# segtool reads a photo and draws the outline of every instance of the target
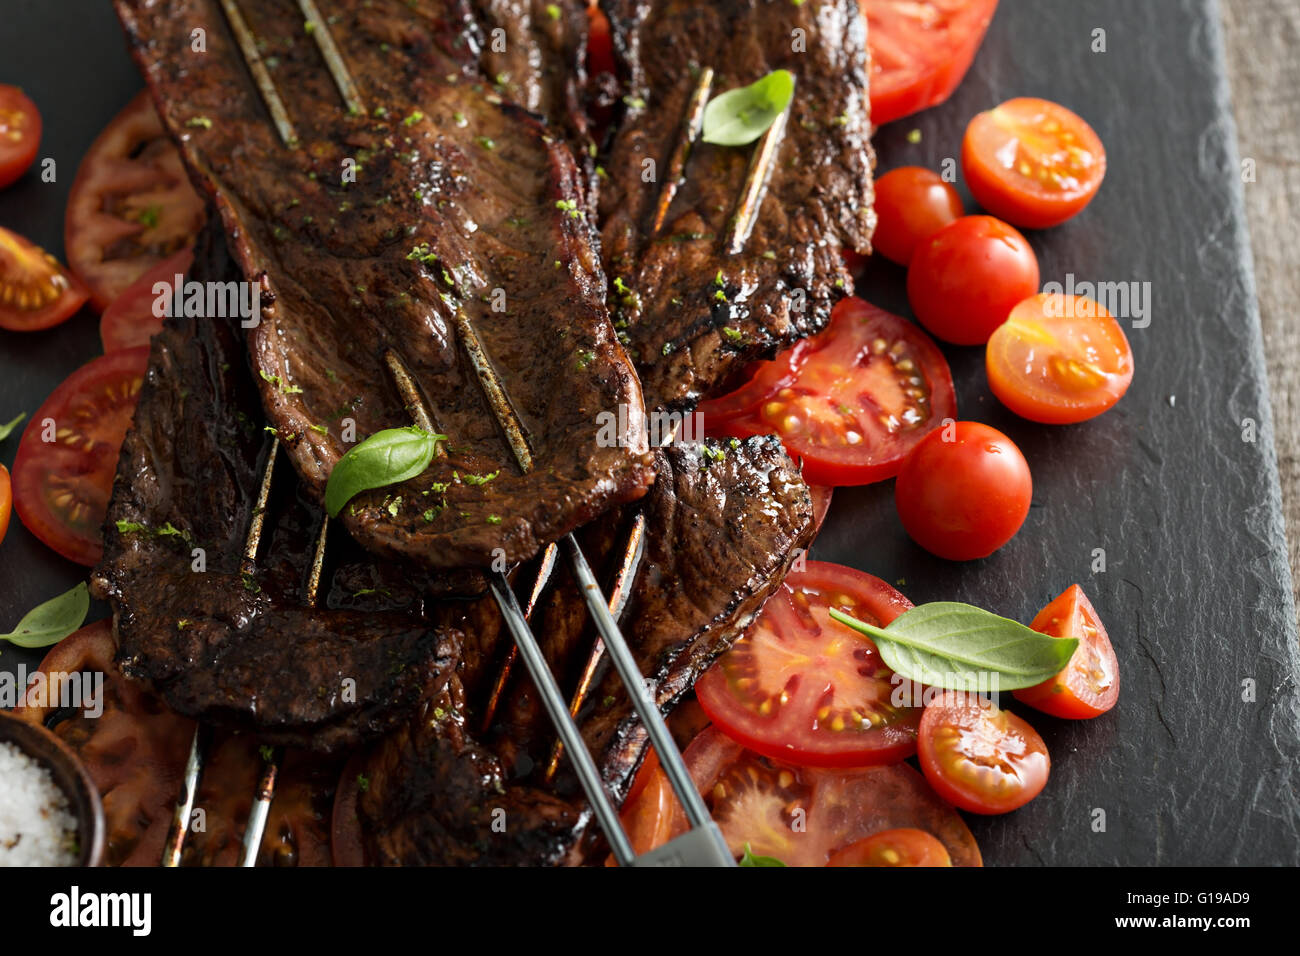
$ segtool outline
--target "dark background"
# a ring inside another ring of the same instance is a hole
[[[1300,863],[1300,701],[1296,681],[1300,672],[1261,343],[1217,8],[1211,0],[1003,0],[972,72],[951,102],[879,131],[880,170],[955,158],[969,116],[1014,95],[1039,95],[1060,101],[1088,119],[1107,145],[1110,169],[1097,200],[1073,222],[1028,236],[1039,255],[1043,281],[1147,281],[1152,285],[1152,325],[1129,331],[1138,370],[1131,390],[1116,410],[1091,423],[1057,429],[1016,420],[993,399],[984,381],[982,349],[948,348],[963,416],[1000,427],[1019,444],[1032,466],[1036,490],[1029,518],[1016,540],[987,560],[958,566],[931,558],[908,541],[892,507],[892,484],[839,491],[813,557],[855,565],[896,583],[913,601],[964,600],[1024,621],[1072,583],[1081,583],[1106,623],[1120,659],[1123,689],[1117,710],[1095,721],[1071,723],[1031,713],[1053,756],[1052,778],[1040,798],[1009,817],[970,820],[988,863],[1125,864]],[[34,173],[0,195],[0,222],[60,254],[64,203],[79,160],[95,135],[140,85],[107,0],[6,0],[0,39],[0,81],[22,84],[46,118],[41,154],[57,160],[57,182],[45,185]],[[36,408],[65,375],[99,352],[96,318],[86,311],[59,329],[31,335],[0,332],[0,421]],[[13,626],[24,611],[84,578],[86,573],[37,543],[15,517],[0,550],[0,631]],[[902,270],[884,263],[868,268],[858,292],[885,307],[908,315]],[[0,669],[38,661],[41,654],[3,647]],[[0,461],[12,464],[17,435],[0,445]],[[1258,423],[1258,442],[1241,440],[1246,417]],[[1105,549],[1106,572],[1091,571],[1095,548]],[[1097,28],[1106,30],[1106,53],[1091,52]],[[1254,703],[1241,700],[1246,679],[1257,684]],[[1092,831],[1096,809],[1105,810],[1106,832]]]

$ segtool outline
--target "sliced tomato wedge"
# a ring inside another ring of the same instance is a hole
[[[831,504],[834,488],[820,485],[811,485],[809,489],[813,504],[814,516],[814,536],[822,527]]]
[[[97,564],[102,554],[101,527],[105,518],[122,443],[134,413],[149,356],[148,347],[136,347],[101,356],[71,374],[35,413],[21,437],[13,469],[14,506],[25,526],[45,544],[72,561],[89,566]]]
[[[746,437],[777,432],[790,455],[802,460],[804,478],[811,483],[838,486],[869,484],[896,475],[907,452],[944,419],[956,417],[956,399],[948,364],[934,342],[917,326],[853,296],[836,305],[829,328],[799,344],[761,370],[741,391],[745,396],[731,395],[702,405],[706,429],[713,433]],[[763,392],[763,397],[747,411],[737,410]]]
[[[952,862],[948,851],[938,839],[928,832],[911,828],[899,828],[878,833],[857,842],[834,854],[826,865],[830,867],[952,867]]]
[[[38,246],[15,233],[0,227],[0,328],[18,331],[35,331],[58,325],[76,313],[89,297],[86,289],[54,257]]]
[[[2,542],[7,532],[11,513],[12,499],[12,486],[9,471],[4,465],[0,463],[0,542]]]
[[[137,95],[97,138],[82,161],[70,193],[65,222],[65,246],[70,267],[87,285],[96,308],[103,310],[145,272],[173,254],[191,247],[206,218],[205,205],[189,182],[177,148],[167,136],[146,91]]]
[[[42,130],[42,120],[36,105],[16,86],[0,83],[0,189],[6,188],[20,178],[30,168],[38,153]]]
[[[1065,107],[1045,99],[1024,97],[1009,100],[992,109],[976,115],[969,124],[962,143],[962,165],[966,181],[976,201],[993,215],[1022,228],[1042,229],[1057,225],[1081,211],[1095,197],[1106,172],[1106,153],[1101,140],[1087,122]]]
[[[106,353],[121,349],[150,344],[152,337],[162,330],[163,316],[155,315],[158,296],[154,287],[159,283],[166,283],[169,287],[174,285],[177,275],[185,276],[193,262],[193,252],[188,248],[159,263],[134,282],[104,310],[100,322],[101,339]]]
[[[986,370],[991,391],[1008,408],[1025,419],[1048,424],[1072,424],[1093,418],[1112,408],[1128,390],[1134,375],[1133,353],[1121,326],[1101,304],[1084,297],[1060,294],[1036,294],[1015,305],[1006,321],[991,333],[986,354]]]
[[[808,560],[805,570],[792,572],[747,633],[696,682],[698,702],[720,730],[759,754],[806,766],[863,766],[900,761],[914,752],[921,710],[902,701],[910,692],[883,661],[871,640],[829,617],[831,607],[883,627],[912,606],[905,597],[879,578],[839,565]]]
[[[1046,784],[1051,764],[1043,739],[1026,721],[1014,714],[973,697],[945,694],[927,708],[921,721],[918,748],[919,763],[929,783],[940,796],[958,808],[980,814],[1001,814],[1017,809],[1036,797]]]
[[[920,774],[905,764],[845,770],[788,766],[749,751],[712,726],[702,731],[683,753],[689,772],[735,856],[740,859],[747,844],[755,855],[773,857],[790,866],[825,866],[834,854],[874,834],[901,828],[919,829],[936,837],[955,866],[981,866],[979,848],[961,816],[935,795]],[[661,768],[657,768],[637,797],[624,804],[622,818],[636,853],[645,853],[687,830],[687,820]]]
[[[943,102],[957,88],[970,66],[994,14],[998,0],[858,0],[868,25],[867,37],[871,60],[870,95],[872,122],[878,126]]]
[[[1106,630],[1093,606],[1078,584],[1072,586],[1043,609],[1030,624],[1031,628],[1054,637],[1078,639],[1079,644],[1068,665],[1061,673],[1041,684],[1012,692],[1017,699],[1045,713],[1068,719],[1084,719],[1096,717],[1112,709],[1118,701],[1120,686],[1118,661]]]

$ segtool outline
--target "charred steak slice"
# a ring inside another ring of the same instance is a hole
[[[501,101],[481,80],[477,56],[485,37],[466,0],[351,0],[329,4],[333,34],[367,107],[349,116],[292,0],[242,4],[251,29],[274,59],[273,77],[297,132],[297,145],[281,144],[214,0],[115,0],[132,48],[199,187],[214,198],[242,274],[262,287],[261,321],[246,336],[263,403],[300,476],[319,501],[333,466],[355,441],[381,429],[410,424],[411,414],[391,379],[384,356],[391,350],[411,369],[449,452],[416,479],[359,496],[341,514],[348,529],[368,550],[443,568],[517,562],[616,504],[640,497],[654,479],[638,379],[612,328],[604,303],[605,285],[572,154],[531,114]],[[473,327],[522,427],[533,458],[530,473],[518,468],[467,353],[466,326]],[[598,415],[628,408],[630,441],[616,446],[598,441]],[[191,53],[191,32],[206,29],[206,53]]]
[[[835,300],[852,291],[852,279],[842,261],[844,248],[868,253],[874,220],[865,26],[856,0],[822,0],[801,4],[783,0],[603,0],[625,76],[627,110],[613,143],[599,197],[606,273],[617,288],[610,301],[641,376],[647,408],[684,408],[727,385],[745,365],[825,326]],[[723,147],[696,142],[661,228],[655,229],[656,209],[701,69],[714,69],[713,94],[747,85],[782,67],[797,76],[792,109],[752,234],[738,254],[728,252],[726,241],[755,147]]]
[[[686,696],[698,675],[740,635],[783,579],[788,567],[812,534],[812,508],[806,484],[775,438],[756,438],[733,446],[710,443],[700,448],[673,446],[661,451],[658,479],[646,502],[647,546],[621,625],[662,711],[669,712]],[[407,864],[581,862],[605,852],[596,835],[584,841],[591,812],[567,769],[552,788],[541,786],[542,768],[553,739],[523,677],[502,720],[509,732],[485,746],[469,734],[463,698],[452,696],[374,746],[364,765],[369,787],[357,800],[363,836],[370,862]],[[616,801],[622,799],[646,750],[645,734],[616,675],[599,675],[588,706],[580,716],[584,736]],[[569,659],[552,663],[562,673],[576,666],[591,644],[572,641],[572,617],[559,611],[545,616],[540,640],[551,649],[570,647]],[[496,808],[505,809],[505,832],[493,826]],[[552,609],[571,606],[577,595],[553,602]],[[437,781],[456,781],[450,790],[440,789]]]
[[[119,644],[118,661],[126,675],[149,682],[177,713],[256,732],[266,741],[331,750],[385,733],[423,698],[436,691],[459,661],[460,637],[456,630],[431,627],[419,606],[333,610],[304,607],[303,592],[311,541],[321,521],[321,511],[294,498],[292,470],[285,468],[274,486],[281,490],[264,524],[262,555],[257,571],[240,564],[270,440],[262,431],[259,405],[235,319],[172,319],[155,341],[134,424],[124,443],[106,525],[104,558],[91,578],[96,594],[111,601]],[[225,280],[235,273],[219,237],[208,234],[190,277],[196,281]]]

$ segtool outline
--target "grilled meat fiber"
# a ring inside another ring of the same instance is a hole
[[[798,4],[781,0],[602,0],[625,76],[627,112],[617,130],[599,195],[605,269],[615,288],[609,300],[641,377],[647,408],[684,408],[728,385],[746,365],[824,327],[836,300],[853,289],[841,256],[846,248],[867,254],[874,223],[865,26],[855,0]],[[747,242],[734,234],[755,147],[742,149],[695,143],[679,176],[671,163],[704,69],[713,69],[713,93],[748,85],[776,69],[789,69],[797,79],[789,120],[771,166],[766,198]],[[661,224],[656,224],[662,199],[672,198]]]
[[[640,498],[654,478],[637,376],[616,338],[605,305],[605,286],[577,166],[567,147],[547,132],[541,119],[500,99],[479,76],[479,54],[488,38],[465,0],[352,0],[330,3],[334,36],[366,107],[350,116],[292,0],[243,4],[245,19],[277,62],[272,74],[297,138],[286,146],[277,135],[215,0],[116,0],[131,46],[199,188],[212,197],[243,275],[263,286],[261,322],[246,335],[264,406],[307,487],[321,500],[330,471],[350,446],[344,431],[354,422],[356,441],[381,429],[411,424],[412,414],[387,368],[390,351],[410,369],[449,452],[412,481],[358,496],[340,517],[355,538],[375,553],[444,568],[518,562],[616,504]],[[475,364],[499,377],[528,444],[532,470],[520,470]],[[598,415],[627,409],[628,441],[612,447],[598,441]],[[192,52],[191,32],[206,30],[206,53]],[[423,493],[445,485],[429,509]]]
[[[783,579],[791,561],[812,535],[812,506],[806,485],[775,437],[730,445],[673,446],[661,452],[658,480],[645,502],[646,548],[620,624],[659,707],[667,713],[687,695],[699,674],[740,635]],[[464,690],[454,677],[439,697],[425,705],[413,721],[376,745],[361,770],[370,783],[357,804],[369,863],[435,865],[580,862],[603,853],[601,842],[585,832],[591,813],[563,765],[554,789],[538,784],[553,738],[525,677],[494,736],[482,743],[471,737]],[[645,731],[612,667],[600,671],[578,722],[615,803],[621,801],[647,748]],[[538,636],[555,671],[573,678],[585,659],[591,638],[568,610],[582,603],[571,582],[564,582],[549,596]],[[594,556],[600,529],[590,529],[583,548]],[[492,827],[497,809],[506,811],[504,834]],[[619,558],[617,547],[604,560]]]

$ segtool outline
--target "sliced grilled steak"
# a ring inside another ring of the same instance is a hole
[[[240,564],[270,440],[261,430],[261,413],[235,320],[173,319],[156,339],[135,419],[124,444],[106,526],[104,558],[91,579],[97,595],[111,601],[119,644],[118,660],[126,675],[148,681],[177,713],[256,731],[267,742],[298,744],[326,750],[351,745],[388,730],[422,698],[436,691],[459,660],[460,636],[455,630],[431,627],[418,604],[404,609],[372,603],[366,610],[323,610],[304,607],[304,583],[321,512],[295,495],[292,470],[283,468],[265,525],[257,569]],[[234,271],[219,237],[209,234],[190,277],[196,281],[227,280]]]
[[[610,301],[641,375],[647,409],[686,407],[727,385],[745,365],[825,326],[835,300],[852,291],[852,280],[842,261],[844,248],[868,253],[874,220],[865,26],[855,0],[826,0],[801,4],[783,0],[603,0],[625,76],[627,109],[605,165],[610,178],[600,188],[601,225],[606,271],[617,289]],[[698,142],[689,155],[680,184],[669,183],[671,162],[702,68],[714,69],[713,94],[749,84],[776,69],[788,69],[797,79],[791,112],[752,235],[737,254],[726,243],[755,147],[721,147]],[[679,186],[660,229],[654,227],[661,193],[673,185]]]
[[[441,568],[514,563],[616,504],[640,498],[654,478],[638,380],[614,333],[604,304],[605,286],[574,157],[533,114],[503,102],[482,82],[478,59],[486,37],[468,0],[408,4],[400,0],[341,0],[330,5],[332,35],[360,88],[366,110],[349,116],[292,0],[242,5],[295,127],[297,146],[281,144],[214,0],[115,0],[132,49],[200,189],[214,197],[241,272],[262,286],[261,322],[246,336],[263,403],[304,483],[321,500],[330,471],[354,441],[412,418],[385,365],[390,350],[411,369],[449,452],[417,479],[358,496],[341,516],[350,531],[368,550]],[[533,471],[521,474],[467,354],[466,324],[476,330],[488,364],[500,376],[532,450]],[[596,416],[625,406],[631,414],[628,446],[601,446]],[[206,29],[206,53],[191,53],[191,32]]]
[[[671,711],[689,691],[699,673],[743,631],[784,577],[799,548],[805,547],[812,533],[812,508],[806,485],[775,438],[759,438],[732,447],[709,444],[704,451],[676,445],[662,451],[658,479],[646,502],[647,545],[621,626],[662,711]],[[591,813],[566,768],[552,789],[541,786],[543,762],[554,738],[534,704],[527,675],[519,675],[515,696],[502,719],[506,730],[487,747],[474,740],[467,729],[464,701],[455,688],[419,719],[375,745],[364,766],[369,788],[358,797],[358,811],[369,861],[388,864],[573,863],[604,853],[599,837],[586,833]],[[616,675],[601,672],[580,721],[585,738],[616,801],[622,799],[645,752],[645,734]],[[569,650],[554,666],[562,674],[580,668],[590,643],[572,640],[580,629],[570,612],[577,595],[554,595],[538,638],[553,651]],[[495,809],[505,809],[505,831],[501,831]]]

